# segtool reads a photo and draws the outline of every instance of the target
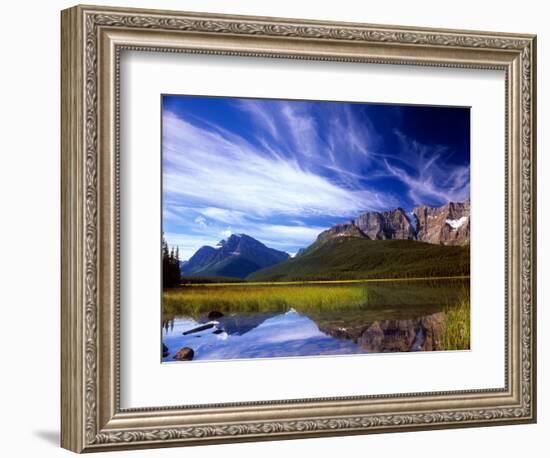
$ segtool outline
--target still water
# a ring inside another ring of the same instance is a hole
[[[175,355],[182,349],[192,349],[192,360],[218,360],[321,355],[343,355],[388,352],[401,352],[441,350],[441,336],[448,307],[464,289],[464,283],[451,283],[435,288],[431,285],[411,287],[403,284],[387,285],[380,287],[369,285],[371,299],[362,306],[351,309],[344,306],[303,310],[283,306],[280,310],[264,312],[225,312],[213,318],[203,314],[195,317],[176,314],[166,317],[162,324],[163,362],[179,362]]]
[[[181,333],[198,327],[202,323],[185,317],[177,317],[170,321],[163,331],[163,340],[170,353],[162,361],[173,361],[173,356],[182,346],[194,349],[194,360],[209,360],[298,356],[317,354],[331,355],[338,354],[363,353],[360,346],[351,341],[332,337],[320,331],[315,322],[306,316],[291,310],[285,313],[274,315],[267,314],[243,315],[218,318],[216,326],[205,330],[186,335]]]

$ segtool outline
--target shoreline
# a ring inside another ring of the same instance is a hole
[[[423,277],[390,278],[370,279],[331,280],[314,280],[294,281],[272,282],[231,282],[209,283],[196,283],[180,284],[179,286],[171,288],[166,288],[166,290],[175,289],[179,289],[187,287],[210,287],[233,286],[273,286],[319,284],[344,284],[363,283],[400,282],[423,281],[459,280],[465,280],[470,279],[470,275],[464,275],[462,276]]]

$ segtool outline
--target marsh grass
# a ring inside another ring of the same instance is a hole
[[[470,297],[469,290],[464,287],[457,301],[452,305],[448,305],[445,310],[445,318],[442,332],[441,345],[443,350],[465,350],[470,349]]]
[[[215,310],[225,313],[280,312],[293,308],[303,311],[337,308],[345,304],[349,308],[359,307],[367,302],[367,288],[353,286],[333,288],[318,286],[280,286],[242,287],[235,286],[226,288],[215,287],[211,288],[202,286],[197,288],[186,288],[166,290],[163,295],[163,305],[164,313],[170,315],[181,313],[197,316]]]
[[[275,284],[251,285],[183,286],[179,288],[167,289],[163,291],[163,311],[165,315],[186,315],[196,317],[213,310],[229,313],[284,312],[292,308],[302,312],[368,310],[381,312],[393,309],[403,309],[423,311],[431,313],[436,310],[442,310],[445,304],[455,304],[464,282],[445,282],[415,282],[394,284],[386,283],[299,284],[295,285]]]

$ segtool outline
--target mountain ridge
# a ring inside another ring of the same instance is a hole
[[[216,247],[206,246],[200,247],[190,259],[180,265],[180,273],[184,276],[221,276],[243,278],[255,271],[273,265],[291,258],[287,253],[268,247],[257,240],[245,234],[233,234],[226,239],[220,241]]]
[[[450,251],[430,249],[429,245],[437,246],[466,247],[470,241],[470,199],[463,202],[450,202],[439,207],[433,207],[422,205],[415,207],[409,214],[401,207],[382,212],[372,211],[362,213],[348,223],[336,224],[319,233],[315,241],[306,248],[300,249],[292,259],[287,253],[270,248],[259,241],[245,234],[233,234],[228,238],[220,241],[216,247],[203,246],[188,260],[180,263],[180,271],[183,276],[254,278],[268,278],[283,277],[288,279],[296,260],[300,260],[330,244],[331,248],[323,251],[327,259],[315,258],[321,265],[333,263],[336,271],[348,269],[344,275],[341,271],[339,275],[348,278],[354,274],[346,261],[335,250],[340,249],[345,253],[351,245],[358,250],[367,250],[368,252],[357,255],[351,252],[347,254],[354,262],[355,268],[364,275],[369,274],[364,269],[368,266],[387,275],[392,273],[370,263],[369,256],[375,256],[380,264],[384,264],[384,256],[394,256],[396,248],[401,247],[411,266],[416,262],[419,267],[408,269],[420,273],[430,272],[429,266],[424,266],[425,259],[412,260],[411,252],[423,257],[436,255],[445,258]],[[460,263],[459,275],[464,274],[463,251],[455,251],[453,260]],[[397,262],[391,269],[398,273],[404,270]],[[300,278],[308,278],[309,273],[300,268]],[[405,244],[387,245],[391,241],[410,242]],[[310,263],[306,263],[313,273],[319,271]],[[458,270],[450,266],[447,271],[453,274]],[[286,274],[279,272],[286,268],[291,269]],[[386,242],[379,246],[370,242]],[[276,272],[276,277],[270,276],[269,272]],[[430,262],[439,262],[435,257]],[[446,270],[441,266],[440,271]]]
[[[297,257],[252,273],[246,279],[252,281],[295,281],[358,280],[387,278],[452,277],[468,276],[470,272],[470,253],[469,246],[441,245],[411,240],[374,240],[364,237],[335,237]]]
[[[309,252],[331,239],[338,237],[347,237],[366,238],[372,240],[410,240],[442,245],[467,245],[470,241],[470,204],[469,199],[464,202],[450,202],[439,207],[432,207],[421,205],[414,208],[410,216],[403,208],[399,207],[384,212],[372,211],[362,213],[348,223],[338,224],[333,226],[319,234],[315,242],[303,251],[299,256]]]

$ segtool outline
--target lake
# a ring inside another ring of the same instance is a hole
[[[174,357],[184,348],[177,358],[194,361],[325,355],[345,355],[369,353],[427,351],[469,348],[469,280],[432,280],[428,281],[304,284],[275,284],[193,285],[164,291],[163,304],[162,341],[165,347],[162,362],[180,362]]]

